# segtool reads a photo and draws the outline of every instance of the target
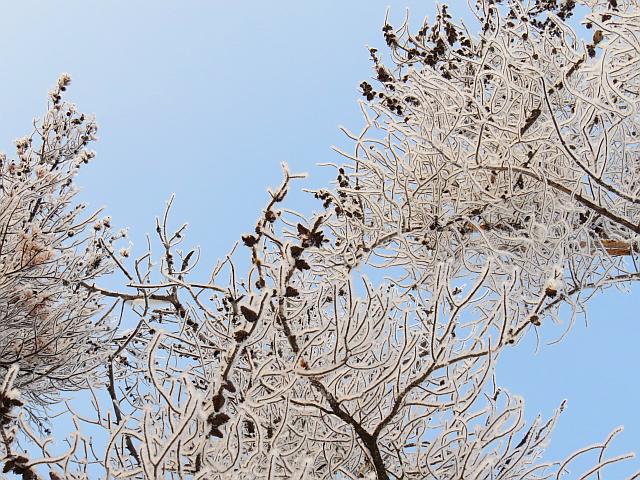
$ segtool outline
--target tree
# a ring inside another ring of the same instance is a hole
[[[73,105],[62,102],[61,96],[70,83],[69,75],[62,75],[50,93],[49,108],[43,119],[35,124],[30,135],[16,141],[16,161],[0,157],[0,333],[0,371],[6,372],[10,366],[16,365],[20,368],[14,384],[34,402],[43,403],[55,399],[58,392],[80,388],[90,373],[101,361],[99,341],[106,328],[106,318],[96,319],[101,305],[99,296],[79,289],[80,282],[91,282],[109,271],[112,263],[104,247],[116,238],[110,234],[109,217],[98,221],[97,214],[82,218],[83,205],[72,205],[76,191],[73,179],[79,168],[93,159],[94,153],[86,148],[95,135],[96,125],[92,119],[76,111]]]
[[[104,258],[111,258],[127,286],[113,291],[82,278],[72,284],[86,294],[114,300],[121,311],[117,324],[133,328],[115,333],[98,382],[86,382],[96,411],[93,419],[74,417],[79,426],[68,451],[58,456],[32,432],[26,434],[41,447],[37,457],[28,449],[7,453],[4,469],[30,478],[48,469],[52,478],[461,478],[530,479],[563,477],[574,456],[562,463],[544,463],[540,458],[562,405],[551,419],[524,425],[524,401],[497,386],[492,373],[502,351],[558,316],[580,314],[591,296],[609,286],[638,279],[638,188],[640,82],[635,72],[639,63],[640,5],[634,0],[584,2],[590,8],[584,22],[594,33],[592,41],[582,42],[568,23],[576,3],[481,0],[474,9],[481,31],[474,37],[464,25],[454,24],[444,5],[431,25],[425,22],[414,35],[407,19],[399,28],[383,25],[389,56],[370,49],[377,86],[363,82],[365,130],[351,137],[355,148],[336,169],[336,185],[314,192],[323,206],[308,218],[286,207],[286,195],[297,176],[284,168],[284,182],[274,191],[254,227],[203,280],[196,280],[199,251],[184,248],[185,225],[172,232],[168,220],[171,203],[156,224],[157,239],[141,257],[120,260],[111,244],[99,241]],[[8,411],[15,394],[12,382],[19,369],[10,369],[0,396],[5,401],[4,431],[15,427]],[[581,479],[629,456],[607,458],[605,452],[616,431],[599,446],[599,460]],[[103,429],[91,438],[80,425],[83,420]]]

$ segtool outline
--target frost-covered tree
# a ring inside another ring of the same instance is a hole
[[[102,297],[84,287],[111,270],[114,263],[107,250],[124,232],[112,235],[109,217],[98,218],[98,214],[84,215],[84,206],[73,201],[77,190],[73,179],[81,167],[95,156],[86,146],[95,138],[97,128],[93,119],[77,111],[74,105],[63,101],[62,97],[71,80],[67,74],[61,76],[49,95],[48,110],[42,119],[34,122],[32,132],[16,141],[16,153],[14,159],[0,153],[0,371],[5,381],[0,398],[0,425],[6,465],[10,465],[16,428],[11,412],[13,407],[27,405],[23,413],[28,423],[41,429],[47,429],[42,417],[47,413],[46,406],[60,401],[64,392],[83,389],[95,379],[108,351],[108,341],[113,330],[109,325],[110,319],[101,311]]]
[[[199,251],[184,247],[185,226],[173,231],[168,227],[169,204],[146,254],[120,260],[113,246],[99,240],[103,253],[114,261],[127,286],[113,291],[82,279],[80,292],[116,301],[119,323],[128,329],[114,336],[100,383],[86,383],[93,395],[94,417],[73,416],[78,426],[66,452],[58,453],[32,431],[16,431],[39,445],[39,452],[16,446],[4,469],[33,477],[48,470],[51,478],[109,478],[528,479],[563,478],[580,452],[563,462],[549,463],[540,459],[558,415],[525,424],[523,400],[496,386],[493,373],[502,351],[559,316],[583,313],[587,299],[611,285],[638,279],[640,95],[640,6],[636,0],[584,1],[589,11],[582,22],[594,36],[583,42],[568,23],[576,2],[479,0],[473,8],[480,30],[454,23],[444,6],[414,32],[407,20],[397,28],[385,22],[383,30],[389,54],[370,49],[376,82],[362,82],[365,128],[359,135],[344,131],[354,142],[353,152],[342,152],[334,186],[314,192],[322,206],[309,217],[288,208],[286,195],[297,176],[284,169],[284,182],[274,191],[254,227],[203,279],[197,279]],[[9,372],[3,388],[5,429],[29,426],[10,415],[18,364]],[[602,443],[583,450],[598,450],[597,462],[580,479],[630,456],[608,458],[605,451],[616,431]]]
[[[74,177],[81,166],[89,162],[95,154],[86,147],[95,138],[96,124],[92,119],[76,111],[73,105],[62,101],[62,96],[70,81],[69,75],[62,75],[49,95],[49,108],[42,120],[35,122],[29,135],[16,141],[16,157],[12,159],[0,154],[0,371],[5,371],[14,364],[20,368],[14,385],[36,402],[45,403],[61,391],[83,387],[89,373],[100,360],[99,340],[102,332],[106,332],[106,320],[94,317],[100,305],[100,297],[80,287],[83,282],[92,282],[109,270],[111,262],[104,245],[111,244],[114,238],[109,232],[109,218],[98,220],[96,214],[83,216],[84,205],[74,204],[75,186]]]

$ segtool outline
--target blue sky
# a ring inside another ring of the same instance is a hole
[[[338,130],[338,124],[357,131],[363,123],[358,110],[359,83],[371,76],[366,45],[384,47],[381,30],[386,7],[391,5],[391,18],[398,22],[408,6],[417,21],[435,12],[432,1],[243,1],[107,1],[5,1],[0,12],[0,64],[3,68],[0,92],[0,151],[11,151],[12,140],[27,133],[33,118],[44,111],[47,92],[61,72],[69,72],[74,80],[69,96],[83,111],[96,114],[100,126],[97,158],[80,176],[81,198],[93,207],[105,206],[117,226],[129,226],[132,239],[142,249],[144,233],[153,231],[153,220],[171,193],[176,193],[174,221],[190,223],[189,238],[203,248],[206,263],[223,255],[242,233],[250,230],[266,198],[266,188],[280,182],[280,162],[287,161],[293,171],[309,172],[308,187],[326,184],[329,174],[315,164],[339,160],[330,145],[349,145]],[[532,338],[502,358],[497,381],[526,398],[529,417],[541,412],[547,416],[567,397],[569,407],[559,422],[549,450],[549,458],[561,458],[580,447],[601,440],[620,423],[626,427],[612,451],[640,450],[640,415],[637,410],[639,353],[638,290],[627,295],[611,290],[592,303],[588,329],[580,320],[562,344],[543,347],[535,356]],[[292,197],[304,212],[317,205],[298,192]],[[454,0],[453,17],[463,17],[466,2]],[[548,326],[543,333],[548,340],[561,333],[563,327]],[[610,471],[613,479],[631,471],[631,466]]]

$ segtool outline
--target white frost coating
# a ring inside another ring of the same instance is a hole
[[[563,285],[563,283],[562,279],[554,278],[549,278],[545,283],[545,289],[547,290],[551,290],[555,292],[556,292],[562,289]]]
[[[9,396],[11,396],[10,392],[14,391],[13,386],[17,376],[19,372],[19,364],[12,364],[7,370],[4,377],[1,389],[2,394]]]
[[[543,223],[534,222],[532,226],[532,237],[535,241],[540,242],[544,242],[547,237],[547,228]]]
[[[163,300],[147,298],[146,303],[151,307],[167,307],[172,306],[170,302]],[[138,306],[145,307],[145,301],[144,297],[142,298],[124,300],[126,304],[134,306]]]

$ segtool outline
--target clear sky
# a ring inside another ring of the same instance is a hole
[[[310,173],[309,185],[325,185],[329,175],[315,164],[339,160],[330,145],[349,145],[338,130],[338,124],[357,131],[363,124],[358,109],[359,83],[371,76],[366,45],[384,48],[381,30],[386,7],[390,4],[392,20],[400,20],[407,6],[418,21],[435,11],[432,1],[329,0],[305,1],[171,1],[3,0],[0,4],[0,151],[11,151],[12,140],[27,133],[33,118],[44,112],[47,92],[61,72],[69,72],[74,79],[69,95],[82,111],[96,114],[100,126],[97,158],[80,176],[81,198],[93,207],[106,206],[116,225],[130,227],[131,237],[141,249],[144,234],[153,230],[153,219],[171,193],[177,193],[173,220],[190,222],[189,239],[202,246],[207,263],[225,254],[240,234],[250,230],[266,198],[265,188],[280,181],[280,162],[287,161],[292,170]],[[536,355],[532,336],[502,359],[497,382],[525,397],[529,418],[540,412],[548,417],[565,397],[569,404],[554,434],[548,457],[560,459],[579,447],[602,440],[616,425],[626,425],[612,452],[640,450],[638,317],[640,289],[630,294],[608,291],[591,305],[588,329],[581,320],[560,345],[544,345]],[[301,210],[308,211],[317,205],[300,194],[293,195]],[[543,337],[551,339],[561,334],[564,326],[544,326]],[[463,17],[466,1],[451,0],[453,17]],[[611,470],[611,479],[640,468],[638,460],[628,467]]]

